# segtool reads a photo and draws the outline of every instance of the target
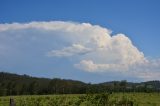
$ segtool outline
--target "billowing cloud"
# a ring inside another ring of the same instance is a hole
[[[128,66],[124,64],[96,64],[92,62],[94,61],[90,60],[82,60],[82,62],[81,60],[79,64],[75,64],[75,68],[76,67],[83,70],[91,72],[98,72],[96,71],[101,72],[111,71],[114,72],[116,71],[121,72],[125,71],[129,68],[127,68]]]
[[[77,69],[84,71],[95,73],[105,73],[109,72],[118,73],[123,73],[124,75],[133,76],[136,78],[140,78],[149,80],[150,79],[159,79],[158,77],[160,74],[160,64],[159,60],[150,60],[145,57],[142,51],[138,50],[138,48],[133,45],[131,40],[124,34],[120,34],[112,35],[111,30],[102,27],[98,25],[94,25],[87,23],[81,23],[58,21],[53,21],[49,22],[40,22],[20,23],[4,24],[0,24],[0,57],[4,56],[5,54],[10,55],[24,56],[24,58],[30,55],[37,55],[40,57],[46,56],[48,58],[62,58],[67,57],[67,59],[73,58],[74,62],[72,62],[72,66]]]

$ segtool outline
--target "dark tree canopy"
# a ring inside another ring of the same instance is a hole
[[[127,82],[126,80],[118,81],[106,82],[97,84],[93,84],[89,83],[89,84],[79,81],[73,80],[69,80],[56,78],[52,79],[46,78],[39,78],[33,77],[26,75],[20,75],[9,73],[4,72],[0,72],[0,96],[11,95],[32,95],[55,94],[75,94],[94,93],[114,92],[159,92],[160,90],[160,81],[152,81],[137,83]]]

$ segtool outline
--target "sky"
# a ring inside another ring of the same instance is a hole
[[[26,74],[39,77],[71,79],[95,83],[116,80],[140,81],[155,80],[160,80],[160,38],[160,1],[158,0],[11,0],[1,0],[0,3],[0,70],[20,74]]]

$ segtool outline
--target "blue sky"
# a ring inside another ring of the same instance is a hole
[[[135,47],[141,52],[143,52],[145,58],[149,59],[149,61],[157,61],[160,56],[160,41],[159,43],[160,35],[160,20],[159,22],[160,16],[160,1],[158,0],[111,0],[40,0],[13,0],[15,1],[7,0],[0,0],[0,24],[4,25],[6,22],[11,24],[14,22],[21,24],[25,23],[29,23],[34,21],[39,22],[46,21],[44,22],[55,21],[67,22],[64,24],[75,25],[74,21],[75,22],[82,23],[90,23],[94,28],[94,25],[98,25],[102,27],[107,29],[112,30],[111,36],[121,33],[125,34],[132,42]],[[41,55],[36,53],[40,51],[40,49],[38,49],[34,52],[34,47],[25,49],[27,54],[28,53],[33,56],[34,55],[36,61],[29,62],[31,57],[28,55],[23,56],[14,54],[10,58],[8,54],[7,57],[1,56],[1,67],[0,65],[1,70],[23,74],[25,73],[30,75],[48,77],[57,77],[74,79],[83,80],[81,81],[99,82],[109,80],[118,80],[125,79],[133,81],[143,80],[138,78],[134,77],[133,78],[127,75],[123,75],[116,73],[112,77],[112,71],[106,74],[97,72],[94,73],[86,71],[76,71],[72,64],[76,64],[77,60],[84,62],[78,57],[74,56],[69,59],[65,57],[61,58],[57,58],[55,55],[50,58],[41,57]],[[45,50],[49,49],[51,45],[54,45],[55,50],[58,50],[58,47],[53,44],[48,43],[44,46]],[[71,48],[68,48],[62,44],[61,49],[65,48],[69,49],[78,47],[72,44]],[[18,48],[26,48],[22,45],[25,44],[22,39],[22,43],[16,44],[22,46]],[[45,37],[39,37],[39,39],[43,39]],[[87,61],[87,63],[92,63],[92,61]],[[155,69],[155,67],[151,66],[151,69]],[[52,41],[46,40],[45,42],[50,42]],[[88,50],[88,48],[83,48],[84,50]],[[54,51],[53,53],[57,52],[60,53],[59,51]],[[6,40],[5,43],[10,41]],[[39,34],[41,32],[35,32]],[[28,39],[25,36],[24,39]],[[71,42],[68,39],[67,42]],[[33,52],[27,52],[31,50]],[[105,64],[107,63],[100,62],[101,63]],[[37,48],[40,46],[35,46]],[[12,47],[16,48],[17,46]],[[26,57],[29,56],[28,59]],[[69,70],[71,71],[64,71]],[[26,32],[31,33],[32,32]],[[17,60],[17,62],[14,61]],[[157,66],[156,69],[157,72]]]

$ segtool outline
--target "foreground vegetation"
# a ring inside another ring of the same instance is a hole
[[[9,106],[9,99],[12,98],[13,98],[16,105],[17,106],[133,106],[160,106],[160,94],[158,93],[114,93],[110,94],[104,93],[106,94],[79,94],[55,95],[36,95],[28,96],[30,95],[24,96],[15,96],[9,97],[11,96],[0,97],[0,106]]]
[[[60,79],[56,78],[52,79],[46,78],[39,78],[33,77],[26,75],[20,75],[2,72],[0,72],[0,106],[9,106],[10,103],[17,104],[13,106],[160,106],[160,81],[152,81],[137,83],[128,82],[124,80],[120,81],[115,81],[107,82],[96,84],[85,83],[80,81],[70,80]],[[10,96],[13,95],[15,96]]]

